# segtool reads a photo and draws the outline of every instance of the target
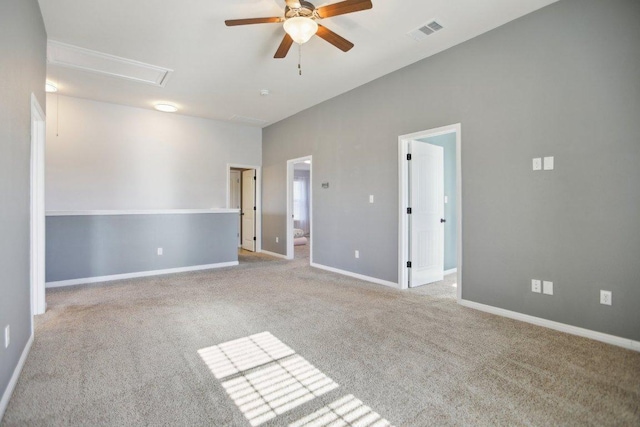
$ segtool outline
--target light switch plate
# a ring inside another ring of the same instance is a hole
[[[448,202],[448,196],[445,195],[444,198],[444,203],[447,204]]]
[[[533,161],[532,166],[534,171],[537,171],[542,170],[542,159],[540,158],[533,158]]]
[[[370,195],[369,198],[369,203],[374,203],[374,195]]]
[[[157,248],[157,255],[159,256],[163,255],[163,248]]]
[[[531,291],[537,293],[541,293],[541,280],[533,279],[532,278],[531,285]]]
[[[552,156],[548,157],[544,157],[544,170],[553,170],[554,168],[554,157]]]
[[[5,348],[8,348],[10,344],[10,325],[5,326],[4,341]]]
[[[543,281],[543,294],[552,295],[553,295],[553,282],[547,281]]]
[[[355,250],[355,258],[359,258],[359,250]]]

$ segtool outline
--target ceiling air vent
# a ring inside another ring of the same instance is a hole
[[[260,119],[243,116],[237,115],[233,115],[230,120],[232,121],[244,123],[250,125],[257,126],[261,126],[266,125],[267,121]]]
[[[442,29],[444,27],[434,20],[424,25],[417,29],[407,33],[408,36],[417,41],[421,41],[425,39],[430,35]]]

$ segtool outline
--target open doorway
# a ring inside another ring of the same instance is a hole
[[[260,168],[256,166],[239,165],[229,164],[227,177],[228,183],[227,190],[227,207],[233,209],[238,209],[238,227],[237,234],[239,251],[259,252],[261,245],[260,215],[261,211],[260,184]]]
[[[287,259],[304,259],[307,263],[312,263],[312,242],[313,235],[312,231],[313,227],[312,214],[312,156],[307,156],[295,159],[292,159],[287,162]]]
[[[461,270],[462,264],[461,235],[461,125],[455,124],[399,137],[400,202],[399,247],[399,286],[404,289],[435,283],[441,283],[446,276],[455,286],[457,299],[461,299]]]

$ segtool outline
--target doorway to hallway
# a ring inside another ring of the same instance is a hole
[[[312,263],[313,237],[313,227],[312,204],[313,197],[312,182],[312,156],[306,156],[296,159],[292,159],[287,162],[287,253],[287,259],[300,258],[306,258],[308,263]]]
[[[228,181],[227,204],[227,208],[238,209],[238,245],[240,249],[253,252],[259,252],[261,245],[260,215],[261,211],[260,184],[260,168],[255,166],[237,165],[233,165],[229,164],[227,177]]]

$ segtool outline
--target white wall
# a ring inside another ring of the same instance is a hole
[[[49,94],[47,98],[46,204],[46,210],[149,209],[190,209],[226,207],[226,163],[261,165],[261,129],[242,125],[62,96]]]

